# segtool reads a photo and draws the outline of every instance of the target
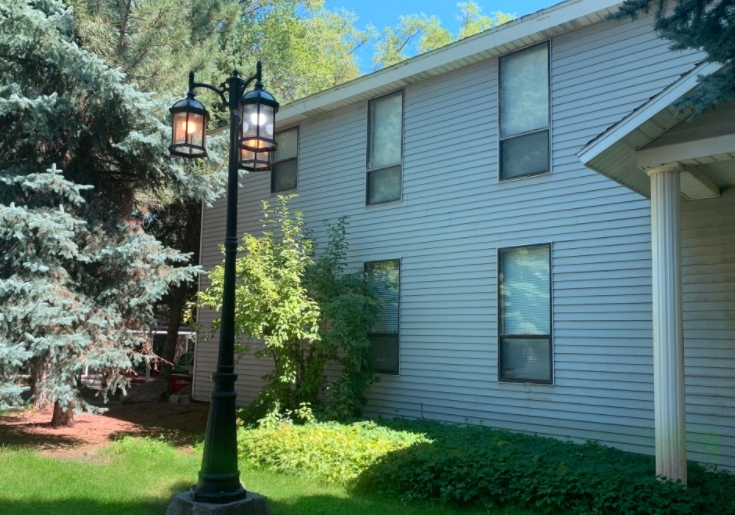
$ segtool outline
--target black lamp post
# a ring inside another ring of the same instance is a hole
[[[220,108],[230,107],[230,143],[229,154],[223,300],[217,370],[212,376],[214,388],[212,393],[201,468],[197,485],[191,489],[194,502],[223,504],[245,499],[246,493],[239,480],[240,473],[237,466],[235,383],[237,376],[234,372],[235,300],[235,266],[238,239],[237,228],[238,168],[254,171],[267,171],[271,169],[271,152],[276,150],[275,133],[275,116],[279,106],[274,97],[263,90],[261,80],[261,63],[258,61],[256,74],[246,80],[239,77],[237,70],[219,87],[194,81],[194,73],[190,71],[188,96],[171,107],[173,131],[170,152],[174,155],[190,158],[201,158],[207,155],[205,145],[208,113],[203,105],[195,99],[195,88],[205,88],[214,91],[222,101]],[[246,88],[256,80],[255,89],[245,94]]]

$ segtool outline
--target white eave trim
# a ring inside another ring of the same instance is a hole
[[[279,124],[285,126],[298,121],[311,113],[329,111],[331,105],[343,105],[348,101],[369,95],[373,91],[394,84],[399,86],[411,81],[411,77],[419,77],[428,72],[490,51],[494,48],[519,41],[519,46],[524,46],[521,40],[525,40],[534,35],[612,8],[623,2],[619,0],[567,0],[558,4],[500,26],[408,60],[390,67],[361,77],[349,82],[294,102],[283,107],[279,114]],[[589,25],[589,21],[580,25]]]
[[[735,134],[724,135],[661,146],[641,149],[636,152],[637,166],[643,170],[672,163],[697,159],[710,156],[735,153]]]
[[[702,63],[680,78],[657,95],[653,97],[634,111],[585,146],[577,155],[582,163],[586,165],[590,162],[658,113],[669,106],[696,86],[700,75],[708,75],[721,68],[723,64],[713,63]]]

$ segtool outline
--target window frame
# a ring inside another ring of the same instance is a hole
[[[405,112],[405,88],[401,88],[391,92],[374,97],[368,100],[366,106],[366,134],[365,173],[364,200],[366,208],[377,206],[382,206],[402,202],[403,198],[404,150]],[[401,118],[400,141],[401,157],[399,162],[393,163],[376,168],[370,168],[370,154],[371,146],[370,137],[372,126],[372,121],[370,113],[370,106],[372,102],[397,94],[401,94]],[[379,203],[369,203],[369,173],[395,167],[399,165],[401,169],[400,188],[400,194],[397,199]]]
[[[551,73],[552,39],[548,39],[508,53],[498,57],[498,74],[497,78],[498,100],[497,133],[498,166],[497,183],[511,182],[519,180],[552,174],[552,132],[551,128],[552,108],[551,83]],[[502,137],[502,113],[503,99],[502,76],[502,62],[506,57],[544,45],[547,47],[547,75],[548,79],[547,88],[547,126],[544,128],[532,130],[510,136]],[[503,142],[509,140],[538,133],[547,131],[548,141],[548,170],[541,172],[535,172],[509,178],[502,178],[503,150]]]
[[[553,291],[553,245],[550,241],[543,243],[536,243],[497,248],[497,295],[497,377],[498,383],[507,384],[532,384],[546,386],[553,386],[555,378],[554,367],[555,362],[553,337],[554,329],[553,308],[554,304]],[[549,254],[548,264],[549,268],[549,334],[537,335],[506,334],[501,333],[502,319],[501,278],[503,274],[503,263],[502,256],[503,252],[524,248],[533,248],[536,247],[547,247]],[[549,340],[549,380],[515,379],[503,377],[503,339],[509,340],[516,339],[532,339]]]
[[[398,261],[398,294],[397,315],[398,355],[398,368],[396,373],[380,372],[374,370],[375,375],[380,375],[392,377],[397,377],[401,375],[402,360],[401,351],[401,303],[402,281],[402,258],[388,258],[384,259],[374,259],[367,261],[363,261],[363,273],[366,280],[367,280],[367,265],[371,263],[391,261]],[[376,333],[366,332],[368,337],[372,334],[380,335],[393,334],[391,333]]]
[[[299,179],[299,165],[300,143],[300,129],[298,124],[278,131],[276,133],[276,137],[281,133],[293,130],[296,130],[296,140],[297,144],[296,155],[295,157],[288,158],[273,162],[270,174],[270,196],[276,196],[288,193],[298,191]],[[294,160],[296,161],[296,185],[294,188],[286,190],[274,191],[275,166],[276,164],[285,163]]]

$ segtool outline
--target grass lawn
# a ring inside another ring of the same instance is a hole
[[[187,454],[159,441],[128,438],[113,444],[87,460],[43,457],[35,451],[0,448],[0,515],[48,514],[61,515],[132,515],[164,515],[170,494],[188,489],[196,477],[200,462],[200,454]],[[340,487],[323,485],[302,478],[246,469],[241,474],[245,487],[268,497],[274,515],[455,515],[491,512],[481,511],[457,510],[442,506],[418,504],[404,505],[395,500],[353,495]],[[506,510],[492,515],[520,515],[525,513],[517,510]]]

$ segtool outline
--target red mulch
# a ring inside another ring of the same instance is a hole
[[[161,436],[181,447],[186,447],[196,442],[205,431],[209,405],[204,403],[193,403],[185,405],[171,405],[167,403],[142,403],[144,404],[110,406],[106,413],[99,415],[84,413],[75,416],[75,426],[67,428],[54,428],[50,426],[52,410],[32,410],[13,412],[0,416],[0,446],[28,447],[40,450],[47,455],[74,458],[82,458],[94,455],[99,448],[108,445],[117,438],[125,435],[157,437]]]

